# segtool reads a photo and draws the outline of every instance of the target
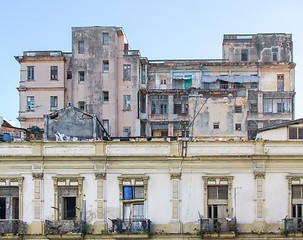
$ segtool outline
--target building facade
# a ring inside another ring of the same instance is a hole
[[[73,106],[95,115],[101,120],[111,136],[187,136],[199,138],[230,138],[253,139],[258,128],[294,119],[295,75],[295,66],[293,59],[292,34],[269,34],[223,35],[223,59],[209,60],[149,60],[141,56],[139,50],[130,50],[122,28],[114,27],[73,27],[72,32],[72,53],[24,51],[23,56],[15,57],[21,66],[21,79],[19,88],[20,100],[19,120],[22,127],[27,128],[36,125],[43,128],[43,115],[66,106]]]
[[[117,142],[36,142],[0,143],[1,166],[0,171],[0,238],[8,238],[7,234],[14,234],[24,235],[23,239],[184,239],[218,238],[223,239],[229,238],[248,239],[283,239],[285,235],[301,234],[302,208],[303,165],[302,161],[303,153],[301,141],[210,141],[197,142],[165,141]]]

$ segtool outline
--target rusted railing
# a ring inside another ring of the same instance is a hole
[[[27,224],[24,222],[19,220],[15,220],[1,219],[0,222],[0,234],[5,234],[9,233],[18,234],[26,234]]]
[[[111,219],[112,223],[112,232],[115,233],[120,234],[139,233],[150,233],[150,222],[152,222],[148,219],[123,220],[119,219]]]
[[[49,220],[45,220],[45,233],[46,235],[51,234],[58,234],[77,233],[85,233],[85,227],[86,225],[84,221],[68,220],[64,220],[56,222],[58,223]]]
[[[206,219],[200,219],[200,222],[201,232],[206,233],[220,232],[224,232],[237,231],[236,220],[236,218],[212,218],[208,219],[204,218]]]
[[[303,231],[303,218],[290,218],[286,217],[283,219],[284,225],[284,231],[289,233],[292,232],[299,232]]]

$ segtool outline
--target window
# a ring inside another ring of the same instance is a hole
[[[248,61],[248,49],[242,49],[241,52],[241,61]]]
[[[220,81],[220,89],[228,89],[228,82],[226,81]]]
[[[142,69],[141,74],[142,74],[141,79],[141,84],[146,84],[146,69],[145,65],[142,65]]]
[[[278,74],[277,77],[277,91],[284,91],[284,74]]]
[[[174,95],[174,114],[187,114],[188,112],[188,96],[186,95]]]
[[[237,131],[241,131],[241,124],[240,123],[236,123],[235,126],[235,130]]]
[[[253,113],[257,113],[258,112],[258,108],[257,103],[249,103],[249,112]]]
[[[78,108],[83,111],[84,111],[85,107],[85,102],[83,101],[79,101],[78,104]]]
[[[67,71],[67,79],[72,79],[72,71]]]
[[[109,100],[109,92],[107,91],[103,91],[103,102],[108,102]]]
[[[51,66],[51,80],[58,80],[58,67],[56,66]]]
[[[230,176],[226,177],[208,177],[203,177],[205,190],[207,189],[206,195],[204,201],[206,201],[207,207],[204,211],[204,215],[210,218],[220,221],[219,219],[230,217],[232,217],[232,191],[232,181],[233,177]]]
[[[103,44],[108,44],[109,42],[109,34],[107,33],[103,33]]]
[[[32,66],[28,66],[27,69],[27,80],[34,80],[34,67]]]
[[[134,225],[138,225],[138,227],[142,230],[141,222],[145,217],[145,210],[146,208],[145,203],[147,199],[147,185],[148,177],[143,175],[137,176],[130,176],[124,176],[118,177],[119,182],[120,194],[120,200],[123,206],[122,216],[123,220],[132,220]],[[136,227],[131,230],[135,231]],[[136,221],[140,220],[140,222]]]
[[[131,80],[131,65],[123,65],[123,80]]]
[[[27,111],[34,111],[35,110],[34,101],[34,96],[28,96],[27,99]]]
[[[242,106],[235,106],[235,113],[242,113]]]
[[[251,88],[253,89],[257,89],[258,87],[258,82],[251,82]]]
[[[103,120],[103,126],[107,133],[109,134],[109,120]]]
[[[17,187],[1,187],[0,190],[0,219],[19,219],[19,188]]]
[[[264,98],[263,101],[263,112],[266,113],[272,113],[273,111],[273,99],[269,98]]]
[[[166,95],[154,95],[156,96],[151,96],[151,114],[167,114],[168,106],[168,96]]]
[[[84,82],[85,78],[84,71],[79,71],[78,74],[78,78],[79,82]]]
[[[78,52],[79,54],[83,54],[84,52],[84,41],[78,41]]]
[[[124,128],[123,129],[123,137],[130,137],[131,135],[131,128],[130,127],[126,127]]]
[[[219,129],[220,125],[220,123],[218,122],[214,122],[213,125],[213,129]]]
[[[289,139],[303,139],[303,128],[297,127],[289,127]]]
[[[56,96],[51,96],[50,99],[50,110],[57,110],[58,108],[58,97]]]
[[[165,79],[167,78],[161,78],[160,81],[161,86],[162,85],[166,85],[167,80]]]
[[[272,61],[273,61],[277,62],[278,60],[278,52],[279,52],[277,48],[273,48],[272,51]]]
[[[108,60],[104,60],[103,63],[103,72],[109,72],[109,61]]]
[[[303,185],[292,185],[291,188],[291,216],[292,218],[296,218],[297,222],[298,227],[302,225],[303,209]]]
[[[55,214],[55,218],[54,221],[68,220],[71,222],[66,224],[71,224],[80,220],[80,215],[82,211],[83,189],[83,177],[74,175],[70,177],[62,176],[63,175],[53,176],[54,190],[56,198],[54,207],[54,211],[57,211],[58,214]]]
[[[123,95],[123,111],[130,111],[131,109],[131,96],[129,95]]]

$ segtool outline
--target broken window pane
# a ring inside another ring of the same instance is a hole
[[[35,110],[34,103],[34,96],[28,96],[27,99],[27,111],[34,111]]]
[[[123,111],[130,111],[131,109],[131,96],[129,95],[124,95],[123,98]]]

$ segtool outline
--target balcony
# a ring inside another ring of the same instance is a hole
[[[285,234],[292,233],[302,232],[303,230],[303,218],[287,218],[286,216],[283,220],[284,224],[284,232]]]
[[[236,218],[212,218],[208,219],[200,219],[200,223],[201,233],[207,234],[216,233],[225,233],[232,232],[236,233],[238,230],[236,223]]]
[[[0,234],[19,234],[21,235],[26,234],[27,225],[25,222],[18,220],[11,220],[1,219],[0,222]]]
[[[152,222],[148,219],[141,219],[129,220],[115,219],[111,219],[112,223],[112,232],[115,234],[149,234],[150,232],[150,222]]]
[[[60,234],[58,235],[73,233],[85,233],[85,227],[86,225],[84,221],[74,220],[66,220],[58,221],[57,223],[49,220],[45,220],[45,235]]]

